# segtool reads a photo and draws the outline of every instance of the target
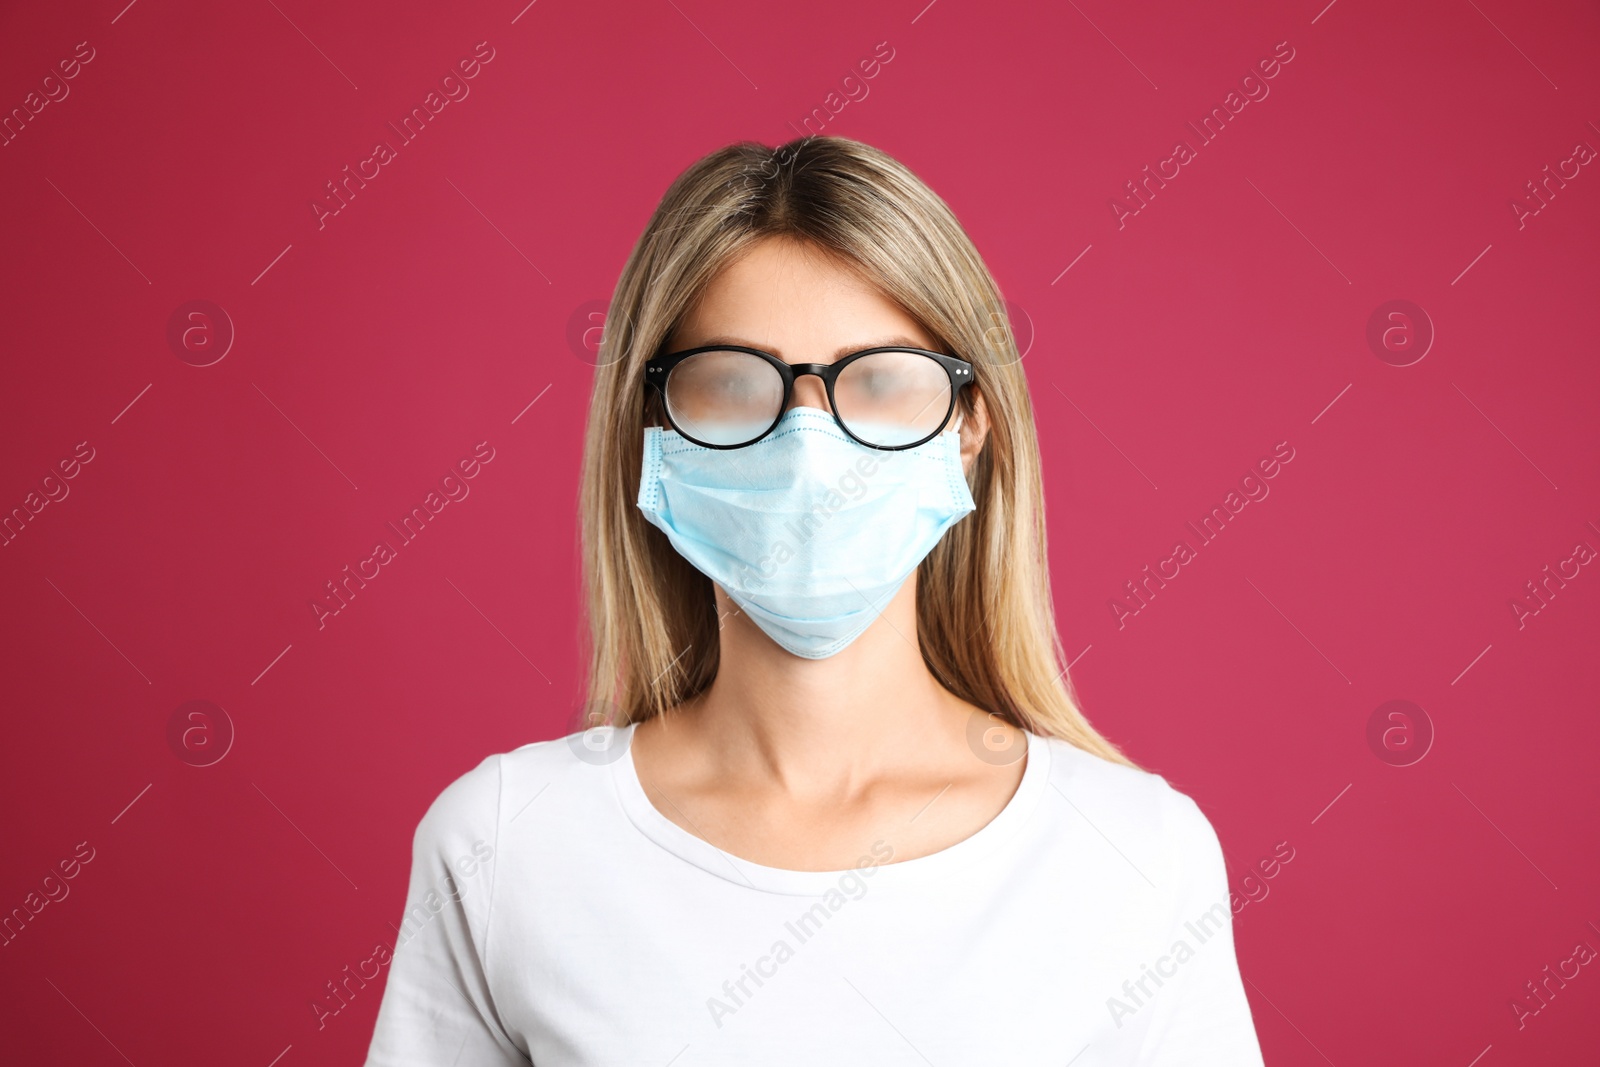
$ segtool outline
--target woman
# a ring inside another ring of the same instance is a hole
[[[589,414],[582,488],[583,549],[592,639],[589,731],[491,756],[446,788],[417,826],[406,925],[389,974],[367,1064],[675,1065],[725,1064],[1246,1065],[1262,1063],[1233,948],[1227,879],[1217,836],[1192,800],[1126,758],[1079,713],[1067,684],[1048,591],[1040,466],[1026,383],[993,280],[949,208],[895,159],[856,141],[814,136],[775,150],[745,142],[711,153],[673,182],[628,261],[613,297]]]

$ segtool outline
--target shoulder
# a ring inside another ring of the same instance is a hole
[[[526,744],[508,751],[487,755],[476,765],[454,779],[439,792],[420,819],[415,831],[414,846],[420,851],[459,851],[484,841],[492,848],[503,822],[515,816],[521,807],[574,767],[595,761],[584,741],[586,734],[576,733],[566,737]]]
[[[1099,835],[1125,855],[1153,885],[1190,892],[1196,883],[1213,884],[1219,875],[1225,880],[1220,842],[1210,820],[1195,801],[1160,774],[1114,763],[1058,738],[1049,738],[1051,786],[1070,817],[1086,821]]]

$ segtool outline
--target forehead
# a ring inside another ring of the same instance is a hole
[[[911,316],[857,271],[819,251],[787,239],[770,238],[757,243],[717,274],[669,337],[668,351],[721,343],[742,344],[768,351],[790,362],[821,362],[856,349],[894,344],[931,349],[932,339]]]

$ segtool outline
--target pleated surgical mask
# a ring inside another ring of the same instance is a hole
[[[864,632],[948,529],[975,508],[963,471],[958,429],[950,428],[914,448],[892,451],[870,449],[849,438],[827,412],[799,405],[786,412],[770,434],[742,449],[713,449],[694,444],[668,428],[646,427],[638,506],[681,555],[719,586],[768,636],[794,655],[817,660],[837,653]]]

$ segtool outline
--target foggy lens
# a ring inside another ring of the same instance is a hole
[[[838,417],[856,437],[875,445],[889,447],[911,444],[935,433],[949,412],[951,401],[951,382],[943,366],[927,356],[912,352],[888,351],[863,356],[848,364],[839,374],[834,387],[834,405]]]
[[[687,436],[705,444],[729,446],[746,443],[763,433],[779,416],[784,390],[782,375],[770,363],[749,353],[717,350],[696,354],[679,363],[669,374],[665,391],[667,409],[673,423]]]

